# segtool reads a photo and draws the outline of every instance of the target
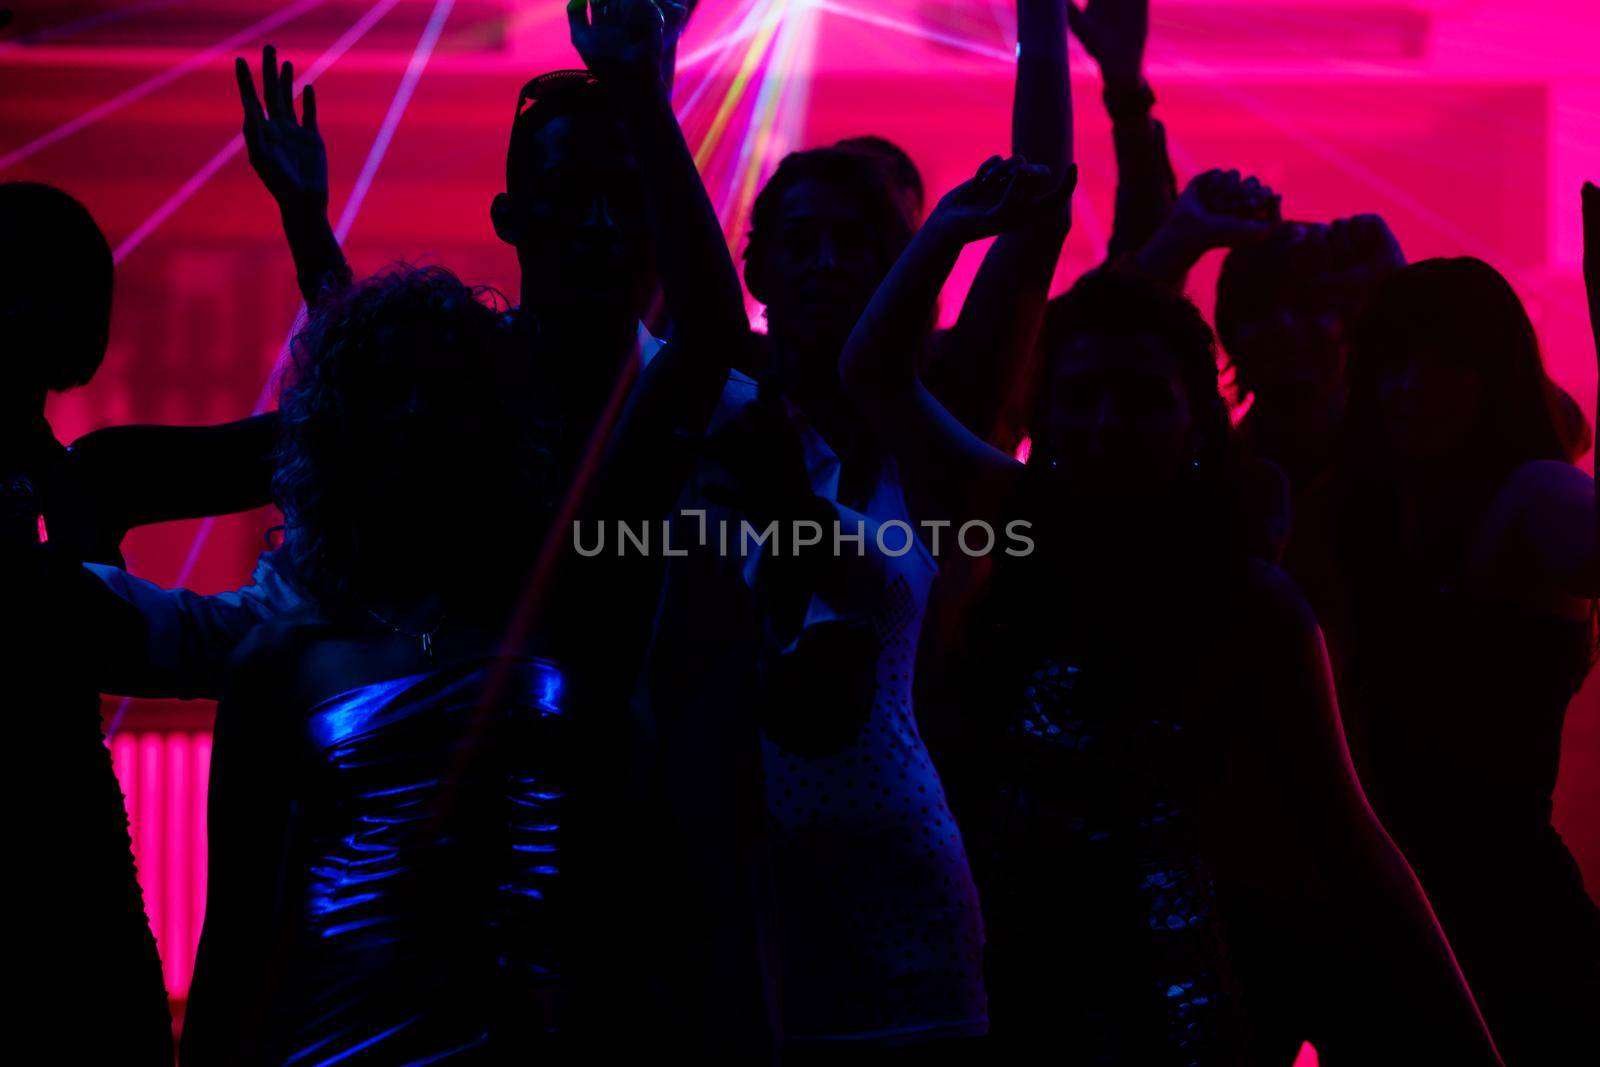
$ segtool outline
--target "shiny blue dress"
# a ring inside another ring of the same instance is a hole
[[[287,877],[288,949],[272,998],[273,1061],[293,1065],[494,1062],[537,1055],[559,1040],[564,1002],[559,947],[561,838],[566,789],[560,775],[566,745],[562,671],[546,660],[502,659],[456,666],[366,685],[324,700],[305,719],[303,778],[295,785],[296,807]]]

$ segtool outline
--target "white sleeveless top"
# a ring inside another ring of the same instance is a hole
[[[913,530],[897,469],[888,459],[864,513],[836,505],[847,535],[863,525],[866,560],[850,559],[877,578],[852,582],[849,605],[830,604],[817,595],[808,608],[805,626],[846,616],[870,621],[880,637],[874,706],[854,745],[840,753],[807,759],[764,739],[763,751],[782,937],[784,1033],[786,1040],[892,1043],[985,1033],[988,1025],[982,974],[983,933],[980,908],[961,837],[916,722],[911,700],[917,641],[937,564]],[[818,433],[801,428],[814,492],[836,502],[840,462]],[[737,375],[725,391],[719,420],[756,397]],[[878,548],[876,530],[895,519],[906,525],[882,531],[887,554]]]

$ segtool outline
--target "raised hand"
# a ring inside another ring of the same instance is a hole
[[[662,58],[666,46],[667,22],[661,8],[652,0],[569,0],[567,9],[572,43],[590,72],[606,83],[627,91],[653,90],[660,88]]]
[[[242,58],[236,59],[235,72],[244,116],[243,132],[251,166],[284,211],[304,210],[325,213],[329,197],[327,153],[317,125],[317,104],[314,85],[307,85],[303,92],[303,119],[296,117],[293,64],[287,61],[279,68],[275,48],[269,44],[262,51],[262,94],[258,98],[248,63]]]
[[[1380,285],[1393,273],[1407,264],[1398,240],[1383,218],[1375,214],[1364,214],[1335,220],[1323,228],[1327,253],[1327,266],[1323,287],[1347,315],[1356,316],[1364,309]]]
[[[1062,180],[1056,181],[1048,167],[1032,164],[1017,156],[1006,158],[995,156],[985,161],[974,176],[945,195],[928,218],[926,225],[963,243],[974,241],[1018,229],[1032,220],[1042,220],[1047,213],[1067,211],[1077,180],[1077,165],[1071,166]]]
[[[1193,178],[1181,195],[1168,225],[1178,229],[1186,242],[1202,251],[1218,248],[1231,248],[1253,243],[1264,238],[1274,224],[1281,221],[1281,197],[1254,177],[1244,177],[1236,170],[1225,171],[1214,169]]]
[[[1405,266],[1405,258],[1398,240],[1384,219],[1377,214],[1364,214],[1336,219],[1328,225],[1328,240],[1333,269],[1342,272],[1355,271],[1388,272]]]
[[[1071,30],[1100,68],[1103,80],[1110,86],[1135,86],[1142,77],[1144,52],[1148,36],[1149,0],[1090,0],[1081,8],[1068,0],[1067,19]]]

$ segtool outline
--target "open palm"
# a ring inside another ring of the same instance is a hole
[[[300,206],[325,209],[328,201],[328,169],[326,148],[317,126],[317,106],[314,86],[308,85],[303,90],[303,118],[296,117],[293,64],[286,62],[279,68],[274,47],[268,45],[263,51],[261,97],[257,95],[248,64],[242,58],[235,61],[235,73],[244,114],[243,132],[250,164],[281,207]]]

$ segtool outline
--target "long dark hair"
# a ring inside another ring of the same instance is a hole
[[[1227,402],[1221,391],[1216,338],[1198,308],[1187,298],[1137,274],[1105,270],[1086,275],[1066,293],[1050,301],[1042,328],[1031,391],[1033,402],[1027,425],[1034,444],[1029,465],[1036,468],[1050,459],[1040,443],[1047,439],[1051,387],[1060,359],[1075,339],[1090,336],[1114,343],[1152,336],[1173,356],[1192,420],[1190,451],[1191,467],[1173,502],[1188,542],[1205,554],[1220,558],[1247,554],[1255,546],[1242,509],[1240,455]]]
[[[1341,457],[1333,531],[1340,569],[1352,600],[1354,631],[1359,632],[1373,613],[1387,613],[1395,590],[1423,581],[1429,589],[1449,586],[1457,580],[1469,545],[1496,493],[1521,465],[1540,460],[1570,461],[1555,388],[1546,374],[1537,335],[1527,311],[1508,281],[1490,265],[1474,258],[1428,259],[1400,270],[1381,287],[1356,332],[1350,402]],[[1408,546],[1397,536],[1406,489],[1396,482],[1380,429],[1379,384],[1386,370],[1419,348],[1477,373],[1480,381],[1478,410],[1461,446],[1439,466],[1443,487],[1432,515],[1423,517],[1422,539]],[[1600,605],[1591,605],[1588,642],[1572,654],[1571,667],[1577,685],[1600,653]]]
[[[1016,510],[1034,524],[1035,553],[999,562],[983,613],[985,627],[999,630],[1005,643],[1019,648],[1030,643],[1024,631],[1040,635],[1039,614],[1060,611],[1067,574],[1095,567],[1083,553],[1093,551],[1075,533],[1082,525],[1070,502],[1063,502],[1048,468],[1050,458],[1040,443],[1046,439],[1049,387],[1058,361],[1074,339],[1091,335],[1111,342],[1154,336],[1174,357],[1192,419],[1190,461],[1160,522],[1163,532],[1149,568],[1182,601],[1201,608],[1260,547],[1243,494],[1242,463],[1226,402],[1221,392],[1215,337],[1199,311],[1188,299],[1140,276],[1114,271],[1098,271],[1083,278],[1067,293],[1051,301],[1046,316],[1033,384],[1034,403],[1029,423],[1033,445]]]
[[[509,580],[486,583],[513,588],[538,542],[554,496],[549,456],[529,426],[525,368],[506,343],[488,290],[470,288],[443,268],[399,267],[352,287],[319,306],[292,344],[293,368],[280,397],[282,434],[273,486],[287,525],[286,541],[299,577],[328,611],[350,610],[401,579],[509,575]],[[417,525],[398,531],[381,516],[391,506],[413,507]]]
[[[1367,536],[1387,541],[1383,529],[1393,522],[1401,491],[1393,479],[1394,464],[1384,445],[1379,406],[1379,386],[1386,373],[1411,353],[1430,350],[1449,363],[1476,371],[1482,400],[1461,446],[1440,464],[1441,475],[1449,482],[1441,504],[1451,512],[1430,525],[1446,531],[1452,543],[1432,546],[1453,559],[1477,525],[1474,520],[1516,469],[1532,460],[1567,460],[1554,397],[1531,318],[1508,281],[1490,265],[1474,258],[1424,260],[1398,271],[1380,289],[1355,332],[1349,405],[1341,467],[1348,535],[1365,540],[1358,527],[1367,527]]]

